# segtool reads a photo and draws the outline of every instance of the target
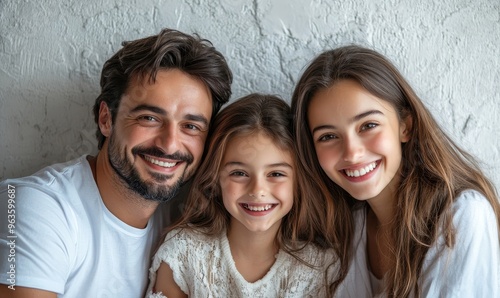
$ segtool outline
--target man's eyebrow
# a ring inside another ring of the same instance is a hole
[[[187,114],[184,118],[187,120],[189,120],[203,123],[206,126],[208,126],[209,122],[209,120],[204,116],[200,114]]]
[[[145,104],[142,104],[137,106],[131,110],[132,113],[137,112],[144,111],[148,111],[165,116],[166,115],[168,114],[167,111],[159,107]],[[204,116],[200,114],[187,114],[184,118],[187,120],[189,120],[203,123],[203,124],[208,126],[209,122],[209,120]]]
[[[349,120],[349,123],[352,123],[358,121],[363,118],[372,115],[377,114],[384,115],[384,113],[378,110],[370,110],[365,112],[364,112],[353,117]],[[313,135],[316,131],[324,129],[335,129],[336,127],[332,125],[320,125],[322,126],[318,126],[313,129],[312,131]]]
[[[149,105],[145,104],[141,104],[132,109],[131,112],[148,111],[154,112],[154,113],[162,115],[166,115],[167,113],[165,110],[156,106]]]

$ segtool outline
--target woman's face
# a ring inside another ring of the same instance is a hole
[[[329,178],[358,200],[367,200],[378,197],[392,198],[399,180],[398,173],[402,158],[401,143],[409,140],[405,122],[400,121],[395,109],[386,101],[376,97],[370,93],[354,80],[341,80],[330,87],[317,92],[311,100],[309,104],[307,117],[319,163]]]

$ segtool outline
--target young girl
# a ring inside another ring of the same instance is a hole
[[[471,156],[458,147],[443,131],[399,72],[386,58],[374,51],[356,46],[347,46],[323,53],[313,60],[302,76],[293,94],[292,111],[295,115],[295,125],[299,158],[311,183],[316,184],[311,189],[323,192],[329,212],[324,224],[331,243],[341,243],[336,249],[340,259],[341,279],[346,278],[337,292],[339,297],[371,297],[379,295],[393,297],[500,297],[499,203],[493,186],[482,173]]]
[[[205,158],[195,177],[183,217],[169,231],[164,242],[155,254],[150,272],[150,285],[146,296],[151,297],[322,297],[328,297],[327,281],[336,271],[333,251],[320,249],[321,227],[318,220],[323,201],[312,198],[303,199],[304,189],[300,183],[296,183],[297,166],[291,128],[292,128],[290,107],[278,97],[252,94],[231,104],[217,115]]]

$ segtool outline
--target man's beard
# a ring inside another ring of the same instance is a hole
[[[193,161],[192,155],[188,154],[182,154],[178,152],[170,155],[165,154],[164,151],[157,147],[144,148],[135,146],[132,150],[132,154],[136,156],[141,155],[147,155],[162,158],[183,161],[186,163],[184,171],[175,183],[170,186],[163,184],[174,177],[174,175],[168,175],[151,172],[148,173],[153,177],[149,180],[142,180],[137,170],[127,158],[125,150],[121,153],[113,133],[110,137],[108,149],[109,161],[115,172],[129,189],[135,192],[145,199],[157,202],[166,202],[174,198],[184,183],[187,175],[187,170],[189,166]]]

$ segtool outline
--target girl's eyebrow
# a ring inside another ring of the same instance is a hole
[[[224,167],[229,166],[241,166],[245,165],[244,163],[235,161],[228,161],[230,162],[226,162],[224,165]]]
[[[279,167],[288,167],[293,169],[293,168],[289,163],[283,162],[279,162],[281,163],[277,163],[266,165],[266,168]],[[230,161],[226,163],[225,162],[224,167],[231,166],[242,166],[246,165],[245,163],[236,161]]]
[[[349,123],[353,123],[362,119],[368,116],[376,114],[383,115],[385,114],[379,110],[370,110],[356,115],[349,120]],[[333,129],[337,128],[333,125],[321,125],[314,128],[313,127],[312,133],[314,134],[316,131],[324,129]]]
[[[265,166],[267,167],[286,167],[293,168],[290,164],[285,162],[280,162],[282,163],[276,163]]]

